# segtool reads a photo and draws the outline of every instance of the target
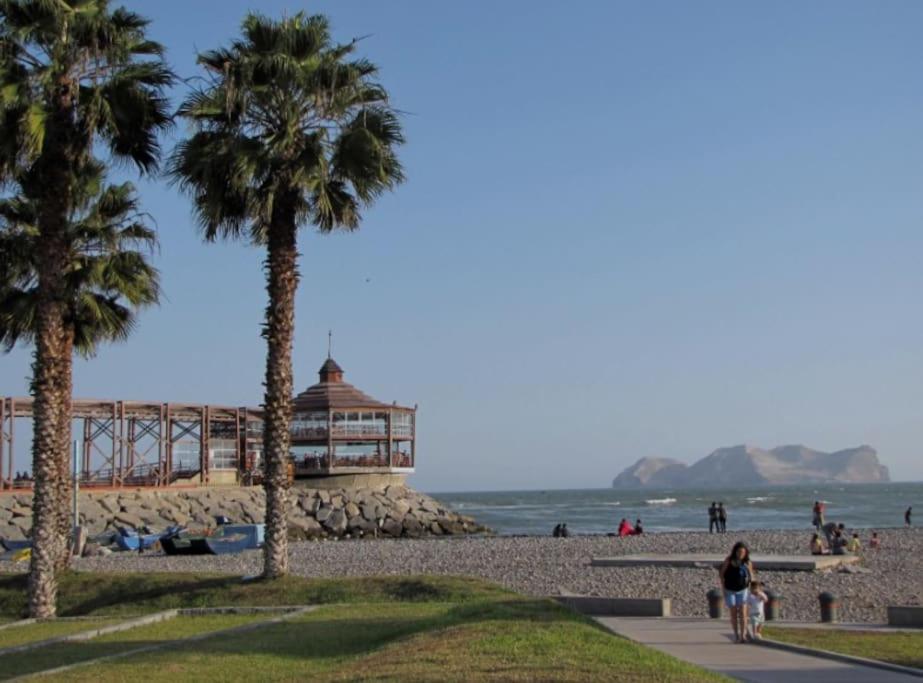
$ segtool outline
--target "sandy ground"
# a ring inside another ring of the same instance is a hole
[[[588,566],[593,556],[654,552],[667,554],[697,552],[726,553],[735,541],[744,539],[755,553],[806,554],[810,532],[784,531],[749,531],[722,535],[697,532],[651,534],[623,539],[595,536],[556,539],[549,537],[477,537],[412,540],[408,539],[310,542],[293,543],[290,547],[292,573],[314,577],[380,575],[445,574],[483,577],[529,595],[555,595],[563,592],[614,597],[670,597],[674,614],[681,616],[705,616],[707,591],[717,583],[716,573],[708,569],[648,568],[612,568]],[[882,548],[876,551],[866,549],[855,573],[832,570],[816,572],[758,572],[767,587],[783,594],[783,617],[788,620],[818,621],[818,593],[829,590],[840,599],[841,621],[885,623],[887,605],[923,605],[923,529],[881,530]],[[232,556],[167,557],[159,553],[134,554],[120,553],[101,558],[84,558],[76,561],[76,569],[107,571],[198,571],[257,574],[262,564],[259,550]],[[865,545],[870,532],[861,531]]]

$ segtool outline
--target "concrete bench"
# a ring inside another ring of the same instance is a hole
[[[725,559],[724,555],[708,554],[640,554],[630,555],[592,558],[591,567],[685,567],[698,568],[719,567]],[[757,570],[813,571],[858,562],[861,557],[854,555],[767,555],[753,554],[752,560]]]
[[[567,607],[582,614],[593,616],[648,617],[671,617],[671,599],[644,599],[574,596],[567,596],[552,596],[554,600]]]
[[[888,625],[893,626],[923,628],[923,606],[887,606]]]

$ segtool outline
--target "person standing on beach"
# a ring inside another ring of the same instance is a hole
[[[750,584],[755,575],[748,548],[746,544],[739,541],[733,547],[731,552],[722,564],[719,570],[719,587],[723,592],[726,606],[729,611],[732,627],[736,643],[743,643],[747,632],[748,614],[747,602]]]
[[[709,523],[709,532],[712,533],[720,530],[718,522],[718,518],[717,505],[715,501],[713,501],[708,509]]]
[[[819,501],[815,501],[813,508],[813,525],[819,532],[823,528],[825,521],[824,523],[825,504]]]
[[[726,533],[727,511],[724,506],[723,502],[719,502],[717,511],[720,533]]]
[[[912,506],[909,506],[905,512],[904,517],[906,527],[910,527],[911,525]]]

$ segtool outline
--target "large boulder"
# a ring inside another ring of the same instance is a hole
[[[348,523],[346,515],[342,509],[335,509],[323,523],[324,527],[333,534],[339,536],[346,532]]]

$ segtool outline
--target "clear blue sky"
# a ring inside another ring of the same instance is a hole
[[[430,491],[605,486],[619,470],[644,455],[694,460],[723,445],[802,443],[825,450],[871,443],[899,479],[923,479],[923,92],[921,86],[923,3],[915,2],[481,2],[263,2],[162,0],[127,4],[153,18],[152,34],[168,46],[170,61],[182,76],[195,76],[194,53],[229,41],[249,6],[275,16],[303,9],[330,14],[338,38],[371,35],[362,45],[405,115],[407,183],[368,212],[360,233],[327,237],[303,232],[295,362],[298,389],[312,384],[325,353],[327,329],[334,328],[334,354],[353,383],[380,399],[420,404],[419,462],[413,485]],[[203,246],[194,228],[188,201],[161,183],[144,182],[143,199],[159,225],[165,300],[159,309],[145,313],[135,337],[76,367],[75,392],[78,396],[259,404],[264,353],[259,327],[265,300],[259,250],[239,245]],[[0,394],[26,394],[29,351],[0,358]]]

